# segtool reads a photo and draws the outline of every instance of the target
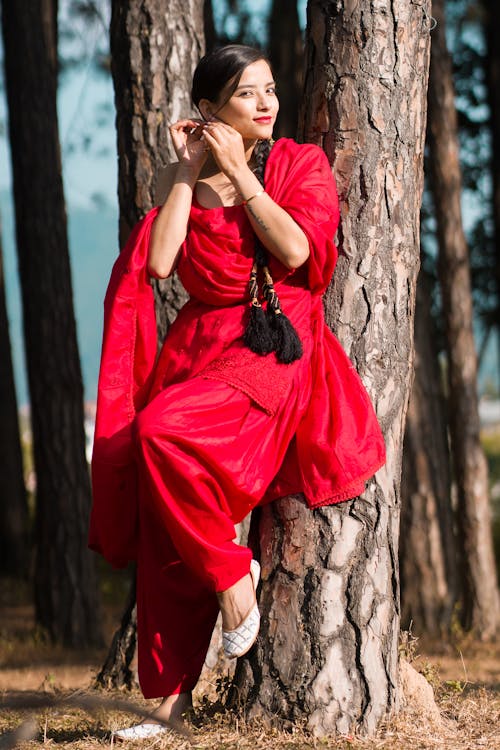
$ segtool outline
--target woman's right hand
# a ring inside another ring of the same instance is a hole
[[[202,139],[204,122],[200,120],[190,119],[183,119],[171,125],[169,129],[173,144],[180,164],[189,167],[195,171],[199,171],[203,165],[208,155],[209,150],[206,141]]]

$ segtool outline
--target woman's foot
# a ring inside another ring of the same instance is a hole
[[[168,727],[158,721],[167,722],[174,727],[183,723],[185,715],[192,707],[192,696],[190,691],[173,695],[164,698],[159,706],[152,712],[150,716],[137,725],[113,732],[113,737],[118,740],[135,740],[152,738],[159,735],[168,730]]]
[[[192,708],[192,696],[191,692],[185,692],[183,693],[175,694],[164,698],[160,704],[151,715],[152,719],[156,718],[165,721],[174,723],[183,721],[185,714],[189,712]]]
[[[242,656],[249,651],[257,637],[260,625],[260,615],[256,600],[256,591],[260,575],[260,566],[256,560],[252,560],[250,573],[238,581],[228,589],[217,594],[222,615],[222,624],[223,646],[226,656],[233,658]]]

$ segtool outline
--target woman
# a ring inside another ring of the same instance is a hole
[[[140,684],[146,698],[163,698],[151,721],[116,733],[119,739],[149,737],[163,730],[153,719],[176,720],[189,708],[219,610],[222,614],[224,651],[232,658],[248,652],[257,637],[260,622],[255,594],[260,570],[249,549],[234,543],[234,527],[256,504],[301,491],[311,507],[337,502],[361,494],[366,480],[384,463],[384,443],[369,399],[351,363],[324,323],[321,295],[330,281],[337,255],[333,239],[340,218],[334,180],[325,154],[315,145],[299,145],[290,139],[271,140],[278,105],[272,73],[265,57],[254,49],[232,44],[203,57],[194,75],[192,96],[203,120],[182,119],[169,128],[179,161],[167,169],[164,205],[150,212],[136,227],[114,268],[105,303],[105,325],[93,462],[94,501],[89,544],[118,566],[137,558],[138,651]],[[156,334],[150,276],[166,278],[176,268],[191,298],[172,326],[156,362]]]

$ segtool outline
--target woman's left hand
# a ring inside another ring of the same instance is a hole
[[[242,137],[240,133],[229,125],[220,121],[213,121],[208,123],[204,126],[202,138],[209,147],[216,162],[221,171],[231,179],[243,169],[247,168],[247,161]]]

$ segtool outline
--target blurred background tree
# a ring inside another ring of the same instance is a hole
[[[86,547],[86,531],[90,502],[90,484],[86,459],[83,420],[83,392],[74,315],[56,104],[58,63],[57,3],[51,0],[35,1],[23,4],[2,3],[2,22],[6,89],[9,108],[9,126],[16,219],[16,234],[23,303],[24,339],[30,394],[34,460],[37,480],[34,533],[35,555],[33,576],[36,621],[56,641],[77,647],[100,644],[101,638],[95,561]]]

